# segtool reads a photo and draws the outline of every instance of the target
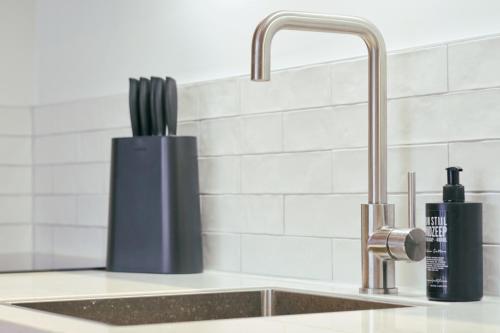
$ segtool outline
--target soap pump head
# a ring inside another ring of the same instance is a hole
[[[464,170],[460,167],[446,167],[447,175],[447,184],[443,188],[443,202],[465,202],[464,190],[464,186],[460,184],[459,173]]]

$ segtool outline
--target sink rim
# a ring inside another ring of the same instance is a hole
[[[34,311],[48,315],[69,318],[72,320],[101,325],[108,327],[124,327],[136,325],[148,325],[190,323],[203,321],[235,320],[287,316],[298,316],[342,312],[370,311],[404,309],[431,305],[418,302],[414,302],[407,299],[398,300],[393,296],[383,296],[344,294],[321,290],[314,290],[297,288],[279,287],[250,287],[248,288],[233,288],[193,290],[180,290],[158,293],[115,295],[102,295],[85,297],[72,297],[41,299],[35,299],[9,302],[3,304],[25,311]],[[262,306],[266,306],[264,299],[269,292],[272,296],[273,291],[313,296],[328,297],[330,298],[383,304],[394,305],[394,308],[369,309],[360,309],[341,311],[317,312],[310,312],[275,315],[266,315],[264,311],[261,316],[253,317],[245,317],[223,318],[195,320],[168,322],[156,322],[136,324],[121,325],[78,316],[23,306],[24,304],[37,303],[50,303],[78,301],[91,301],[120,299],[149,298],[175,296],[217,294],[225,294],[247,292],[257,292],[261,293],[262,301]]]
[[[195,289],[187,290],[181,289],[158,292],[154,292],[127,294],[97,295],[93,296],[57,297],[50,297],[15,300],[2,302],[3,305],[22,307],[16,304],[79,301],[104,300],[131,298],[143,298],[156,297],[175,296],[228,293],[249,292],[269,292],[274,291],[294,293],[307,295],[346,299],[351,300],[390,304],[408,306],[406,307],[430,306],[434,306],[436,303],[426,300],[411,300],[407,297],[396,295],[348,294],[350,293],[342,293],[335,291],[317,290],[288,287],[281,287],[267,286],[265,287],[224,288],[202,289]]]

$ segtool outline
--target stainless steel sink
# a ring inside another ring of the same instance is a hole
[[[74,300],[14,303],[15,306],[38,310],[116,325],[131,325],[193,321],[268,316],[362,310],[407,307],[407,305],[395,304],[329,296],[302,292],[272,289],[263,290],[237,291],[210,293],[184,294],[153,296]]]

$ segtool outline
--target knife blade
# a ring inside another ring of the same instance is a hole
[[[151,106],[152,114],[153,134],[160,136],[165,135],[165,123],[163,110],[164,108],[164,96],[163,92],[164,80],[159,77],[151,77]]]
[[[177,127],[177,87],[175,79],[170,77],[166,77],[164,86],[165,96],[164,110],[165,118],[168,128],[168,135],[176,135]]]
[[[141,134],[139,114],[139,98],[140,84],[139,80],[133,78],[129,78],[129,104],[131,124],[132,132],[133,136],[140,136]]]
[[[151,135],[152,131],[151,130],[151,119],[150,96],[150,83],[147,78],[141,77],[140,80],[139,108],[139,117],[140,121],[141,135],[146,136]]]

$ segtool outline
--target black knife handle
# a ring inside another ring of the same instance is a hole
[[[139,80],[130,77],[129,82],[129,104],[131,124],[132,132],[133,136],[140,136],[141,134],[140,122],[139,113],[139,100],[140,84]]]
[[[176,135],[177,127],[177,85],[175,79],[170,77],[166,77],[165,84],[165,111],[168,128],[168,135]]]
[[[159,77],[151,77],[151,106],[152,114],[153,134],[160,136],[165,135],[165,127],[163,110],[164,106],[164,99],[163,92],[164,80]]]
[[[146,78],[140,77],[140,90],[139,99],[140,109],[139,107],[141,135],[152,135],[151,126],[151,111],[150,104],[150,81]]]

